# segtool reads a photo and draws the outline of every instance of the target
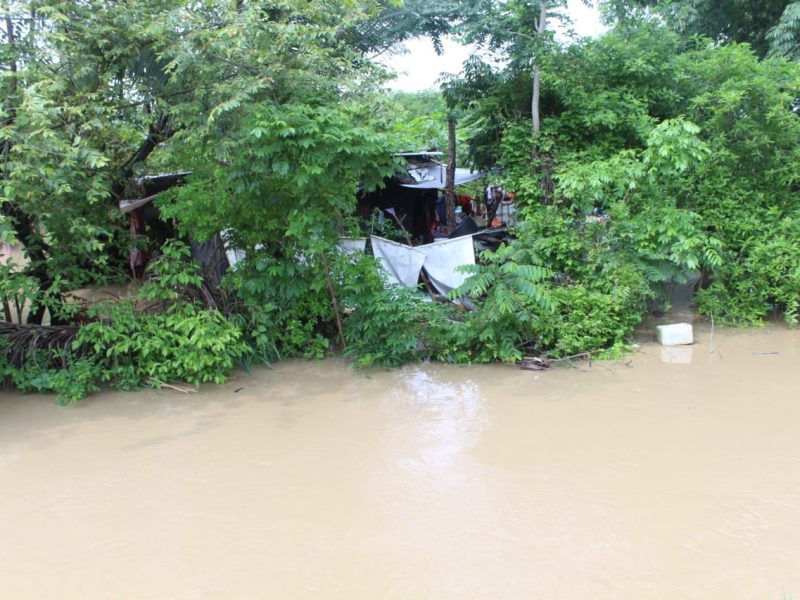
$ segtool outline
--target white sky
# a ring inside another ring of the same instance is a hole
[[[439,56],[434,52],[432,42],[428,39],[418,38],[405,43],[408,53],[389,57],[380,61],[398,73],[398,77],[387,85],[390,89],[411,92],[438,88],[437,80],[442,73],[459,73],[463,62],[473,51],[471,47],[462,46],[451,40],[444,40],[444,54]],[[587,8],[580,0],[568,0],[568,13],[573,21],[573,29],[581,36],[597,36],[606,29],[601,25],[597,8]]]

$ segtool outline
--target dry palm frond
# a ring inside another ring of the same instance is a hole
[[[2,341],[0,348],[0,353],[12,367],[21,368],[29,361],[33,361],[42,368],[52,367],[65,369],[71,357],[76,357],[84,355],[85,351],[82,347],[73,351],[73,344],[79,330],[77,326],[30,325],[7,323],[0,323],[0,337]]]

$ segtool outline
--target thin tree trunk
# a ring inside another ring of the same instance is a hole
[[[537,61],[534,65],[531,108],[532,114],[532,136],[535,141],[540,130],[540,88],[541,70]]]
[[[538,139],[541,127],[540,104],[541,68],[540,61],[535,59],[533,71],[531,110],[532,114],[532,135],[531,156],[533,165],[538,164],[541,176],[540,185],[542,192],[542,202],[549,203],[554,187],[552,177],[552,162],[548,153],[540,153]],[[536,29],[537,35],[541,35],[546,29],[547,8],[544,1],[541,2],[539,18]]]
[[[330,273],[330,268],[323,249],[320,254],[325,274],[326,281],[332,304],[336,324],[343,350],[346,350],[346,340],[344,332],[343,325],[333,284]]]
[[[5,1],[5,13],[6,35],[11,57],[9,68],[11,74],[7,81],[5,109],[6,115],[4,122],[5,127],[13,124],[16,115],[17,85],[18,69],[16,57],[16,45],[14,25],[11,13],[10,5],[8,0]],[[9,138],[3,141],[2,154],[6,159],[10,151],[12,142]]]
[[[172,126],[169,114],[161,112],[153,123],[149,126],[147,135],[135,152],[118,170],[112,181],[111,188],[112,199],[116,201],[123,197],[125,186],[133,174],[136,165],[145,161],[158,145],[168,139],[176,132]]]
[[[541,73],[540,62],[535,58],[534,60],[532,90],[531,110],[532,114],[532,137],[535,140],[540,130],[540,91]],[[541,35],[544,31],[546,26],[546,7],[544,1],[540,6],[540,11],[539,20],[537,26],[537,34]]]
[[[456,204],[455,183],[456,155],[456,122],[454,117],[450,116],[448,119],[448,161],[446,173],[445,202],[447,223],[451,231],[455,228],[456,224],[455,209]]]

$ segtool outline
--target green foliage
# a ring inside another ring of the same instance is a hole
[[[523,51],[499,69],[471,63],[449,89],[460,91],[459,102],[484,129],[470,140],[473,156],[489,158],[502,172],[505,188],[517,191],[524,219],[517,231],[518,260],[528,265],[544,265],[556,273],[551,296],[557,305],[557,316],[536,318],[537,331],[524,331],[538,349],[561,355],[621,344],[664,284],[681,283],[700,272],[708,287],[698,295],[699,310],[725,322],[758,323],[772,310],[783,311],[790,324],[797,319],[797,275],[796,231],[792,226],[800,206],[797,193],[800,151],[800,122],[796,113],[796,98],[800,96],[800,70],[797,64],[773,59],[760,60],[747,45],[718,45],[672,33],[654,21],[626,19],[608,35],[566,48],[552,48],[542,60],[542,128],[536,151],[550,162],[555,190],[548,199],[555,206],[541,207],[542,164],[531,151],[525,107],[530,83],[520,68]],[[617,2],[611,11],[631,18],[631,3]],[[711,3],[694,3],[699,18],[709,20]],[[609,285],[623,274],[626,284]],[[524,330],[518,323],[507,324],[511,330]],[[739,13],[744,21],[760,15]]]
[[[36,321],[47,307],[56,320],[69,320],[76,309],[64,297],[72,289],[121,277],[130,237],[115,201],[140,195],[135,176],[152,171],[191,170],[185,185],[158,196],[156,205],[187,239],[205,240],[223,230],[248,258],[224,279],[225,315],[196,303],[202,282],[183,244],[162,247],[137,300],[96,307],[64,369],[3,367],[5,375],[25,390],[56,391],[61,401],[75,401],[102,380],[124,389],[170,381],[222,381],[236,364],[266,363],[287,356],[323,357],[340,342],[330,286],[338,300],[349,355],[360,365],[394,365],[428,359],[464,362],[514,361],[531,352],[560,356],[622,348],[661,287],[700,273],[706,286],[697,297],[700,310],[724,321],[755,324],[777,309],[793,324],[800,314],[800,118],[800,64],[765,55],[795,56],[799,3],[782,0],[707,2],[615,0],[604,3],[618,26],[604,37],[563,45],[549,30],[539,31],[540,15],[557,21],[565,2],[374,3],[370,0],[269,4],[156,0],[111,4],[97,0],[24,3],[11,0],[3,10],[13,23],[0,38],[2,102],[0,140],[0,239],[21,242],[29,265],[0,268],[0,296],[11,314],[26,300]],[[456,114],[468,158],[518,195],[519,222],[512,241],[495,253],[484,254],[454,298],[476,308],[468,312],[422,299],[418,292],[385,287],[372,258],[347,256],[334,250],[338,236],[348,231],[357,192],[376,188],[395,168],[392,151],[444,144],[446,118]],[[443,96],[382,93],[385,74],[364,56],[421,31],[437,39],[457,27],[464,38],[499,54],[499,62],[470,57],[461,76],[446,82]],[[533,73],[541,74],[541,132],[531,138]],[[687,35],[706,32],[714,41]],[[647,19],[643,7],[661,16]]]
[[[0,360],[0,379],[10,380],[17,389],[27,393],[54,393],[59,404],[64,405],[70,403],[74,404],[88,394],[99,390],[97,384],[97,364],[90,358],[71,359],[66,368],[59,369],[43,367],[32,357],[21,369],[15,368]]]
[[[793,38],[796,6],[796,2],[789,0],[609,0],[606,5],[608,15],[633,25],[637,22],[628,21],[633,9],[648,7],[654,12],[654,16],[685,37],[700,35],[707,36],[720,43],[748,43],[759,57],[764,57],[768,52],[780,49]]]
[[[161,247],[161,255],[148,264],[148,279],[138,292],[137,296],[146,301],[174,302],[181,297],[181,293],[191,286],[200,287],[203,280],[197,268],[191,261],[191,251],[188,246],[176,240],[170,240]]]
[[[538,348],[554,357],[572,356],[586,352],[593,352],[622,344],[640,319],[631,319],[632,314],[625,311],[628,307],[616,303],[609,295],[589,289],[583,283],[553,290],[553,296],[561,308],[555,318],[541,321],[535,331]]]
[[[418,291],[396,286],[387,286],[377,261],[371,256],[349,257],[341,253],[333,264],[339,284],[340,304],[346,314],[344,325],[347,347],[345,354],[353,359],[358,366],[380,366],[389,367],[431,359],[446,359],[452,350],[449,335],[452,325],[451,318],[456,314],[452,306],[433,302]]]
[[[726,263],[717,273],[712,285],[698,294],[698,303],[701,310],[723,322],[748,325],[759,324],[773,311],[781,311],[789,325],[797,325],[800,309],[800,214],[789,215],[779,220],[775,218],[774,211],[768,211],[764,224],[750,231],[750,237],[738,260]]]
[[[301,355],[310,358],[322,358],[330,345],[329,339],[334,335],[334,320],[324,271],[317,256],[304,254],[304,260],[298,260],[292,246],[284,245],[284,251],[293,258],[278,258],[270,255],[262,249],[253,252],[236,271],[227,275],[224,286],[237,294],[248,307],[246,314],[256,325],[249,335],[257,335],[257,354],[288,357]]]
[[[217,310],[207,310],[184,296],[187,289],[200,282],[196,265],[187,260],[189,248],[177,242],[164,246],[164,254],[151,263],[151,279],[139,290],[136,301],[128,300],[100,303],[91,307],[89,316],[94,320],[80,328],[71,349],[64,352],[64,368],[56,368],[55,361],[31,355],[21,369],[3,362],[0,374],[24,392],[55,392],[60,403],[75,402],[98,388],[98,382],[108,382],[117,389],[132,390],[146,385],[159,386],[168,382],[187,382],[197,386],[205,382],[222,383],[239,362],[265,359],[271,343],[261,322],[229,319]],[[148,308],[142,311],[142,302]]]
[[[648,301],[653,295],[642,266],[614,250],[616,243],[614,225],[590,220],[578,221],[569,218],[569,211],[563,207],[543,206],[528,212],[528,218],[519,229],[510,249],[518,261],[530,265],[547,264],[553,276],[541,280],[539,294],[546,294],[547,303],[535,302],[539,296],[531,290],[526,291],[528,328],[523,328],[525,344],[517,344],[528,352],[544,353],[554,356],[567,356],[585,352],[595,352],[611,347],[620,347],[632,334],[633,328],[640,320]]]
[[[531,340],[535,323],[540,317],[553,311],[554,303],[548,291],[542,282],[551,276],[551,272],[539,265],[520,262],[516,244],[502,247],[494,253],[484,251],[481,264],[463,267],[464,271],[472,274],[460,287],[450,293],[451,298],[471,297],[480,303],[480,309],[469,315],[466,325],[461,327],[462,345],[474,346],[471,353],[472,360],[479,362],[494,360],[509,362],[522,358],[522,352],[519,347]]]
[[[99,309],[95,315],[108,319],[88,324],[79,331],[78,343],[88,346],[96,357],[101,357],[104,364],[102,379],[113,383],[118,381],[124,389],[144,383],[156,385],[172,381],[182,381],[197,385],[210,381],[221,383],[246,351],[239,330],[217,311],[205,310],[190,303],[173,304],[162,313],[147,315],[136,314],[131,301],[116,302],[104,315]]]
[[[770,46],[770,54],[785,57],[790,59],[797,60],[800,55],[800,48],[798,44],[800,40],[800,2],[795,1],[786,5],[777,24],[776,24],[768,31],[766,36]]]
[[[698,215],[684,209],[664,207],[660,208],[648,208],[638,215],[627,219],[621,219],[614,225],[613,244],[621,255],[640,267],[647,280],[653,283],[685,283],[691,275],[703,269],[715,269],[722,265],[721,244],[716,238],[710,237],[704,232]]]
[[[163,200],[161,207],[165,215],[177,218],[183,227],[203,240],[223,229],[235,231],[234,244],[251,255],[258,244],[271,254],[282,252],[281,245],[292,244],[301,252],[317,251],[334,233],[337,222],[354,210],[356,194],[360,183],[369,188],[375,187],[392,168],[386,138],[372,127],[367,107],[353,99],[328,106],[309,101],[275,104],[268,101],[240,106],[236,120],[222,131],[213,123],[184,141],[185,163],[195,170],[188,183]],[[232,118],[231,110],[225,116]]]
[[[9,259],[4,263],[0,263],[0,302],[3,306],[4,318],[7,322],[19,322],[26,304],[32,306],[38,303],[40,292],[39,282],[34,278],[22,272],[18,266]]]
[[[236,230],[245,249],[285,236],[314,239],[331,234],[332,214],[349,214],[358,184],[375,185],[390,168],[388,154],[395,148],[379,118],[377,87],[384,77],[382,70],[366,60],[363,53],[405,37],[412,29],[443,33],[447,28],[441,11],[408,6],[406,19],[417,9],[421,20],[398,32],[381,20],[402,7],[380,7],[370,0],[298,3],[282,0],[266,6],[257,3],[217,1],[195,4],[180,0],[139,0],[125,3],[10,0],[3,9],[7,31],[0,35],[0,62],[8,66],[0,75],[2,128],[0,132],[0,233],[21,243],[30,262],[24,273],[37,279],[41,290],[32,318],[40,322],[45,308],[60,316],[65,291],[122,278],[130,242],[127,220],[117,209],[117,200],[143,196],[137,177],[146,173],[194,170],[186,190],[163,200],[165,210],[192,239],[206,239],[226,226]]]
[[[405,363],[440,358],[444,351],[448,325],[447,317],[448,309],[441,304],[430,302],[417,292],[399,287],[376,290],[352,299],[352,312],[345,321],[345,328],[348,345],[346,355],[353,357],[358,366],[398,366]]]
[[[153,279],[141,288],[137,297],[143,300],[157,300],[169,302],[158,312],[144,313],[137,311],[133,301],[123,301],[96,305],[91,312],[97,320],[82,327],[74,345],[88,347],[101,366],[101,378],[127,389],[146,383],[156,385],[171,381],[184,381],[197,386],[208,381],[220,383],[248,351],[239,329],[218,311],[205,309],[190,301],[184,300],[178,301],[178,290],[199,281],[195,264],[180,259],[188,254],[188,248],[174,242],[165,247],[165,253],[151,264]]]
[[[63,317],[63,296],[67,291],[120,278],[128,239],[125,219],[110,201],[120,197],[138,155],[151,121],[150,113],[156,112],[153,97],[157,67],[144,65],[148,56],[152,60],[152,37],[132,25],[149,12],[172,6],[169,2],[144,1],[116,7],[103,2],[37,2],[6,2],[5,7],[7,30],[0,40],[0,62],[8,66],[0,76],[3,127],[0,131],[0,229],[9,229],[10,237],[23,245],[28,264],[21,270],[37,280],[41,292],[31,309],[31,319],[39,323],[46,307],[54,317]],[[149,144],[159,135],[151,128]]]
[[[416,151],[433,148],[443,151],[447,151],[447,109],[444,99],[440,93],[430,91],[414,93],[394,92],[386,97],[379,105],[379,109],[384,115],[384,119],[391,124],[390,134],[395,141],[397,150]]]

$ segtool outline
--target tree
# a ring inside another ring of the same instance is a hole
[[[3,6],[0,54],[8,69],[2,71],[1,200],[5,237],[20,241],[30,262],[24,269],[40,283],[31,320],[40,321],[47,306],[58,318],[64,291],[122,277],[130,238],[115,202],[130,193],[129,184],[136,176],[151,171],[196,169],[194,190],[200,189],[202,176],[220,173],[215,201],[229,197],[264,165],[238,172],[230,167],[241,134],[257,141],[268,130],[277,144],[300,129],[306,136],[300,144],[319,143],[328,157],[307,161],[312,147],[295,148],[293,157],[309,168],[289,185],[289,151],[271,165],[274,180],[294,193],[283,195],[277,206],[285,206],[298,194],[324,207],[326,194],[321,192],[319,172],[347,174],[347,182],[358,180],[366,162],[355,147],[356,140],[370,137],[370,127],[358,127],[367,113],[372,86],[380,80],[380,70],[366,61],[357,40],[365,41],[372,4],[276,2],[266,6],[245,1],[192,4],[182,0],[145,0],[120,4],[89,0],[80,3],[37,0],[26,3],[9,0]],[[187,215],[183,231],[193,236],[210,232],[190,205],[173,213]],[[354,188],[350,183],[337,188],[339,208]],[[352,155],[339,169],[333,169],[331,163]],[[286,213],[273,210],[275,218],[286,223]],[[386,155],[389,143],[374,141],[373,149],[382,144]],[[260,127],[259,118],[268,120],[267,128]]]
[[[154,34],[141,25],[163,12],[175,9],[177,2],[145,1],[117,6],[102,2],[37,2],[6,2],[2,51],[12,68],[2,74],[5,86],[2,170],[2,194],[0,200],[7,235],[21,243],[30,262],[25,271],[38,279],[39,287],[30,319],[39,322],[48,306],[55,320],[65,318],[61,296],[65,291],[121,276],[128,244],[124,221],[113,203],[124,195],[127,183],[158,146],[175,132],[163,99],[176,96],[182,91],[165,71],[165,63],[156,55]]]
[[[530,148],[531,168],[538,169],[542,199],[546,200],[552,191],[552,160],[540,136],[542,115],[541,104],[541,82],[543,66],[558,44],[548,27],[551,20],[567,24],[568,20],[563,11],[567,2],[547,0],[533,3],[523,2],[494,2],[490,0],[484,0],[476,5],[481,7],[473,12],[474,16],[463,23],[461,27],[465,40],[491,51],[500,53],[508,64],[500,74],[476,57],[470,60],[465,66],[463,78],[445,82],[445,94],[452,105],[468,106],[477,93],[493,94],[492,86],[527,81],[530,91],[521,97],[526,98],[530,123]],[[489,151],[489,160],[476,154],[472,155],[478,165],[485,166],[497,158],[495,153]],[[505,100],[498,108],[502,111],[516,110]],[[514,105],[519,99],[520,86],[515,86]],[[486,115],[485,119],[492,120],[496,118]]]
[[[771,53],[792,54],[797,45],[800,8],[797,1],[789,0],[608,0],[604,3],[607,17],[623,21],[638,9],[645,9],[661,18],[667,26],[685,36],[700,35],[709,37],[720,43],[738,42],[750,44],[757,56],[764,57]]]
[[[455,228],[456,223],[455,208],[456,204],[455,181],[456,159],[456,121],[455,117],[452,113],[448,118],[448,161],[446,169],[445,201],[446,213],[446,220],[450,227]]]
[[[795,1],[787,5],[782,14],[779,20],[767,33],[767,37],[770,47],[770,54],[783,57],[794,60],[800,59],[800,2]]]

